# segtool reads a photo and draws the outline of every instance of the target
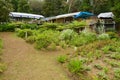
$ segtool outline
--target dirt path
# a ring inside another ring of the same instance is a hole
[[[8,63],[8,69],[7,69],[2,77],[2,80],[70,80],[67,76],[66,71],[65,73],[61,66],[57,63],[56,58],[60,53],[64,53],[63,51],[47,52],[49,51],[44,52],[35,50],[31,45],[26,43],[23,39],[18,38],[13,35],[13,33],[0,33],[0,37],[2,38],[4,42],[3,59],[4,60],[7,65]]]

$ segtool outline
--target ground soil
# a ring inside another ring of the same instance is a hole
[[[57,61],[56,58],[57,56],[65,53],[69,53],[70,51],[71,50],[64,51],[66,50],[56,51],[38,51],[31,45],[27,43],[22,39],[15,36],[14,33],[8,32],[2,32],[4,33],[0,33],[0,37],[1,37],[4,43],[4,45],[2,59],[7,65],[7,69],[1,77],[2,79],[0,80],[70,80],[70,79],[63,68],[62,67]]]

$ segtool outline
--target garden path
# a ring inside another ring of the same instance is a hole
[[[45,51],[39,51],[35,50],[33,46],[27,43],[22,39],[15,36],[14,33],[8,32],[2,32],[4,33],[0,33],[0,37],[3,39],[4,45],[2,59],[7,65],[8,67],[7,69],[2,76],[1,75],[2,80],[70,80],[66,73],[59,63],[57,62],[56,57],[62,53],[68,52],[66,51],[51,51],[53,52]],[[69,50],[68,51],[69,53]]]

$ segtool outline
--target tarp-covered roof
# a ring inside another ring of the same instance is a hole
[[[98,18],[113,18],[114,16],[115,15],[111,12],[108,12],[104,13],[100,13],[98,16]]]
[[[94,15],[93,13],[87,12],[80,12],[73,17],[75,18],[87,18]]]
[[[40,15],[33,14],[25,13],[14,12],[10,12],[9,16],[12,17],[17,17],[21,18],[19,17],[24,18],[32,18],[37,19],[44,18],[44,16]]]

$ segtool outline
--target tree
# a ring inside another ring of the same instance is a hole
[[[8,1],[4,0],[0,0],[0,22],[8,21],[9,17],[9,12],[12,10],[12,6],[11,5]]]
[[[90,0],[81,0],[80,10],[83,11],[92,11],[92,8]]]
[[[63,0],[45,0],[44,3],[42,13],[46,16],[55,16],[59,14],[62,14],[64,10],[63,11],[64,7],[63,4]]]
[[[32,13],[39,14],[41,14],[42,13],[43,1],[34,0],[30,0],[29,5],[30,3],[30,7],[32,11]]]
[[[120,2],[118,1],[116,1],[114,6],[112,7],[112,11],[115,16],[115,18],[116,22],[120,23]]]
[[[20,12],[24,12],[29,13],[31,10],[27,0],[20,0],[18,4],[18,11]]]
[[[18,5],[20,0],[11,0],[11,4],[12,4],[14,10],[13,11],[17,12],[18,10]]]

